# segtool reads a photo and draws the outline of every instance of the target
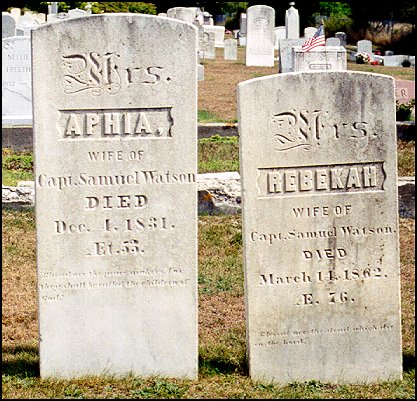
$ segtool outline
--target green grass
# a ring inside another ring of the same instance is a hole
[[[106,376],[93,376],[70,380],[58,379],[40,379],[39,374],[38,337],[36,325],[31,329],[27,327],[29,311],[22,305],[35,295],[36,281],[31,281],[35,273],[35,224],[33,209],[25,211],[3,210],[3,231],[6,235],[2,245],[3,249],[12,242],[18,251],[19,259],[3,251],[3,324],[3,334],[7,339],[2,346],[2,397],[20,399],[50,398],[131,399],[139,398],[162,399],[218,398],[287,399],[415,399],[414,288],[414,219],[400,219],[401,262],[404,372],[402,381],[352,385],[314,381],[296,382],[283,386],[251,380],[247,372],[243,299],[243,273],[241,223],[241,216],[208,216],[199,218],[199,377],[197,381],[189,380],[167,379],[159,377],[141,378],[130,374],[122,377]],[[231,276],[226,288],[222,283],[222,276]],[[22,288],[32,287],[31,293],[25,293]],[[15,339],[20,335],[25,336],[26,340]],[[11,286],[8,280],[14,280]]]
[[[219,117],[210,112],[206,110],[198,110],[198,122],[201,123],[211,123],[220,121]]]
[[[239,142],[238,137],[223,137],[215,135],[209,138],[203,138],[198,141],[198,173],[211,173],[218,172],[239,171]],[[19,155],[8,150],[9,155],[3,155],[2,170],[2,184],[8,186],[16,186],[18,181],[34,180],[33,170],[33,154]],[[398,141],[398,176],[415,176],[415,141]]]

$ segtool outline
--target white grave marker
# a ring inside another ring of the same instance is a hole
[[[173,377],[195,379],[197,375],[197,205],[196,172],[197,149],[196,106],[197,67],[196,56],[197,33],[194,26],[181,21],[149,15],[120,13],[88,16],[45,25],[33,32],[33,63],[36,206],[40,344],[40,373],[42,377],[73,377],[105,374]]]
[[[241,165],[248,360],[252,379],[283,384],[313,380],[336,383],[358,383],[402,379],[401,319],[400,314],[400,272],[398,242],[397,147],[395,122],[394,81],[392,77],[375,74],[351,72],[308,72],[276,75],[249,80],[238,85],[238,104]]]
[[[18,36],[2,39],[2,125],[32,125],[32,87],[31,64],[31,46],[30,37]]]
[[[246,66],[274,66],[274,33],[275,11],[272,7],[261,5],[255,5],[247,9],[247,28],[246,51]]]

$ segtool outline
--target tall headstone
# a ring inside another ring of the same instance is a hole
[[[240,16],[240,20],[239,39],[239,45],[242,46],[246,46],[247,26],[247,14],[245,13],[241,13]]]
[[[40,377],[73,377],[104,374],[196,378],[198,361],[197,331],[197,215],[196,164],[197,156],[196,97],[197,73],[196,53],[197,35],[195,26],[180,21],[148,15],[119,13],[95,15],[44,25],[33,32],[33,64],[35,167],[40,348]]]
[[[225,41],[224,54],[224,59],[227,60],[237,60],[237,40],[235,39],[226,39]]]
[[[290,8],[286,10],[285,18],[286,34],[286,38],[289,39],[296,39],[300,37],[300,33],[299,16],[298,10],[294,7],[295,2],[290,2]]]
[[[16,22],[14,18],[9,14],[2,14],[2,39],[9,37],[16,36]]]
[[[31,45],[29,37],[21,36],[2,39],[2,125],[32,125],[32,88],[31,65]]]
[[[247,28],[246,51],[246,66],[274,66],[274,33],[275,11],[272,7],[261,5],[256,5],[248,8],[247,11]]]
[[[340,39],[340,45],[346,47],[347,43],[347,34],[344,32],[336,32],[335,35],[335,37]]]
[[[369,40],[361,40],[357,42],[357,52],[360,53],[366,53],[370,55],[371,57],[372,53],[372,42]]]
[[[249,80],[238,85],[239,136],[241,160],[243,232],[249,373],[253,379],[284,384],[294,381],[317,381],[337,383],[358,383],[402,379],[402,361],[400,299],[400,273],[398,241],[397,169],[394,89],[393,78],[376,74],[349,72],[306,72],[302,73],[281,74]]]

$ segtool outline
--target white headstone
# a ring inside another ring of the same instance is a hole
[[[279,72],[290,72],[294,71],[293,63],[293,59],[292,48],[295,46],[302,46],[306,40],[303,38],[299,38],[297,39],[279,39],[279,59],[278,57],[279,64]]]
[[[17,29],[21,30],[22,33],[23,31],[23,36],[29,36],[31,35],[31,31],[36,28],[40,25],[39,21],[35,18],[33,14],[25,12],[25,14],[24,15],[20,17],[19,22],[17,26]]]
[[[200,64],[199,65],[198,63],[197,68],[198,81],[204,81],[204,65]]]
[[[245,268],[247,347],[250,375],[253,380],[283,384],[313,380],[334,383],[360,383],[402,379],[402,360],[400,298],[400,272],[398,242],[398,223],[395,109],[393,78],[376,74],[352,72],[308,72],[276,75],[249,80],[238,85],[239,138],[241,159],[243,239]]]
[[[409,59],[409,56],[405,55],[394,55],[390,56],[384,56],[383,59],[384,66],[393,67],[401,67],[404,61]]]
[[[284,26],[279,26],[274,28],[274,49],[278,50],[279,48],[279,40],[281,39],[285,39],[286,37],[286,27]]]
[[[213,32],[205,32],[201,28],[199,31],[199,38],[198,47],[199,61],[206,59],[215,59],[216,55],[215,46],[215,36]]]
[[[19,8],[11,8],[10,11],[10,15],[15,19],[16,23],[17,24],[18,24],[21,16],[21,9]]]
[[[317,30],[317,28],[313,27],[306,27],[304,30],[304,38],[309,38],[313,36],[314,36],[314,35]]]
[[[372,53],[372,42],[369,40],[361,40],[357,42],[357,52],[360,53],[366,53],[370,55],[371,57]]]
[[[334,37],[330,37],[326,39],[326,46],[341,46],[341,43],[339,38]]]
[[[341,46],[334,46],[318,47],[303,53],[300,46],[293,46],[293,72],[310,71],[340,71],[347,70],[347,58],[346,49]]]
[[[202,27],[205,33],[214,33],[215,37],[215,47],[222,48],[224,47],[225,26],[205,25],[203,25]]]
[[[235,39],[226,39],[225,41],[224,54],[224,59],[227,60],[237,60],[237,40]]]
[[[247,25],[247,14],[245,13],[241,13],[240,16],[240,20],[239,39],[239,45],[242,46],[246,46]]]
[[[31,65],[31,45],[29,37],[22,36],[2,39],[2,125],[32,125],[32,88]]]
[[[274,66],[274,33],[275,11],[272,7],[261,5],[256,5],[248,8],[247,11],[247,28],[246,51],[246,66]]]
[[[73,18],[84,17],[88,14],[87,13],[86,11],[81,9],[75,8],[76,9],[72,9],[68,10],[67,15],[68,18]]]
[[[176,17],[174,18],[193,24],[196,16],[196,12],[192,9],[187,7],[176,7],[175,9]]]
[[[290,3],[290,8],[286,10],[285,18],[286,34],[286,38],[289,39],[296,39],[300,37],[299,15],[298,10],[294,7],[294,3]]]
[[[16,36],[16,22],[14,18],[9,14],[2,14],[2,39],[9,37]]]
[[[44,13],[34,13],[33,16],[38,23],[41,24],[45,23],[46,21],[46,14]]]
[[[196,186],[197,136],[197,98],[196,27],[181,21],[142,14],[117,13],[93,15],[44,25],[33,32],[33,68],[37,251],[41,377],[71,378],[87,375],[138,375],[196,379],[198,366],[197,325],[197,190]]]

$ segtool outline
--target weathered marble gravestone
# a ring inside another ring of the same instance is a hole
[[[226,39],[225,41],[224,54],[224,59],[227,60],[237,60],[237,40],[235,39]]]
[[[216,55],[215,44],[215,36],[213,32],[204,32],[204,30],[200,27],[199,33],[198,50],[199,60],[210,59],[215,59]]]
[[[279,39],[279,55],[278,62],[279,72],[290,72],[294,71],[293,58],[293,46],[302,46],[306,40],[303,38],[299,38],[297,39]]]
[[[68,18],[73,18],[84,17],[88,14],[87,13],[86,11],[81,9],[75,8],[76,9],[72,9],[68,10],[67,15]]]
[[[31,65],[31,45],[29,37],[20,36],[18,36],[2,39],[2,125],[32,125],[32,88]]]
[[[293,59],[293,72],[310,71],[338,71],[347,70],[347,58],[346,49],[341,46],[326,46],[328,45],[315,48],[307,52],[302,52],[301,46],[294,46],[292,51]]]
[[[339,38],[334,37],[330,37],[326,39],[326,46],[341,46],[341,43]]]
[[[40,348],[40,376],[68,378],[94,374],[178,377],[195,379],[197,375],[197,276],[196,103],[197,69],[196,56],[197,30],[193,25],[171,19],[139,14],[105,14],[67,20],[43,26],[33,32],[34,141],[35,166]]]
[[[9,14],[2,14],[2,39],[14,36],[16,36],[16,22],[14,18]]]
[[[360,53],[366,53],[372,56],[372,42],[369,40],[361,40],[357,42],[357,52]]]
[[[284,26],[279,26],[274,28],[274,49],[277,50],[279,49],[279,40],[281,39],[285,39],[286,37],[286,27]]]
[[[247,11],[247,28],[246,51],[246,66],[274,66],[274,33],[275,11],[272,7],[261,5],[256,5],[248,8]]]
[[[312,37],[316,33],[317,29],[316,27],[306,27],[304,30],[304,38],[308,38]]]
[[[239,39],[239,45],[242,46],[246,46],[247,26],[247,14],[245,13],[241,13],[240,16],[240,20]]]
[[[347,34],[344,32],[336,32],[335,35],[335,37],[340,39],[340,45],[345,47],[347,43]]]
[[[213,33],[215,38],[215,42],[214,43],[216,48],[223,48],[224,46],[225,27],[223,26],[209,25],[202,25],[202,27],[204,31],[204,33]]]
[[[356,383],[402,379],[401,319],[400,314],[400,276],[398,236],[397,175],[394,90],[393,78],[376,74],[349,72],[307,72],[276,75],[249,80],[238,85],[238,107],[241,165],[248,359],[250,375],[253,379],[284,384],[291,382],[316,380],[335,383]]]
[[[299,16],[298,10],[294,7],[295,2],[291,2],[290,4],[290,8],[286,10],[285,18],[286,34],[286,38],[289,39],[296,39],[300,37]]]

